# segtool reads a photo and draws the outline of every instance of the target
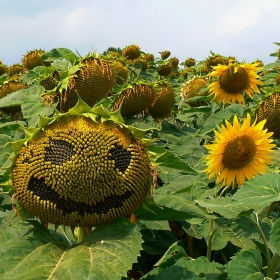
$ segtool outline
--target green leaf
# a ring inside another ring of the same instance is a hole
[[[247,249],[249,250],[242,250],[232,257],[232,260],[229,262],[226,270],[229,276],[229,279],[236,280],[243,280],[248,279],[253,280],[262,279],[265,277],[264,276],[261,272],[262,264],[262,260],[261,253],[257,250]]]
[[[280,219],[277,219],[274,224],[271,230],[271,242],[273,245],[278,255],[280,255]]]
[[[241,213],[244,211],[248,210],[248,206],[241,204],[236,206],[233,202],[233,198],[231,197],[219,197],[217,198],[207,199],[203,200],[199,199],[195,200],[199,205],[215,212],[226,218],[231,219],[236,217]]]
[[[222,219],[218,219],[214,220],[214,222],[220,237],[225,238],[233,244],[241,248],[254,248],[256,247],[252,239],[258,237],[259,233],[258,229],[254,222],[252,221],[248,218],[244,216],[242,216],[237,219],[233,220]],[[215,243],[214,241],[213,250],[215,250]]]
[[[161,268],[165,268],[169,266],[174,265],[177,260],[183,257],[184,257],[184,261],[192,259],[189,257],[187,257],[185,250],[179,243],[181,243],[180,241],[176,241],[176,242],[172,244],[164,254],[162,257],[154,266],[160,266]]]
[[[230,206],[236,207],[240,207],[249,209],[253,209],[258,213],[259,213],[269,206],[272,203],[280,200],[280,174],[266,174],[254,178],[244,183],[239,189],[233,196],[233,200]]]
[[[134,216],[135,214],[137,220],[151,221],[170,220],[177,220],[192,219],[196,217],[194,214],[189,214],[191,213],[177,211],[173,209],[164,206],[160,206],[155,203],[153,197],[144,200],[134,213]]]
[[[29,89],[27,88],[28,89],[24,89],[13,92],[7,95],[6,96],[1,98],[1,108],[10,107],[14,106],[21,105],[27,97],[28,95]]]
[[[220,275],[224,275],[226,277],[225,268],[224,266],[216,262],[210,262],[207,257],[200,257],[196,259],[193,259],[181,258],[177,261],[176,265],[187,268],[189,270],[195,273],[201,277],[204,277],[204,279],[211,280],[222,279]]]
[[[35,222],[36,230],[16,223],[12,226],[6,226],[4,231],[1,224],[0,237],[1,245],[0,250],[1,256],[0,269],[3,279],[81,279],[103,279],[107,280],[119,279],[126,274],[128,269],[131,269],[132,263],[136,261],[141,249],[142,239],[138,228],[127,219],[119,218],[104,226],[97,227],[87,238],[85,243],[70,247],[63,243],[57,241],[53,241],[43,244],[38,241],[43,240],[45,242],[52,239],[45,229],[41,227]]]
[[[21,105],[24,118],[27,119],[29,127],[35,127],[38,125],[39,121],[40,120],[39,115],[43,116],[47,116],[52,115],[55,111],[54,107],[52,106],[47,106],[45,105],[43,100],[42,99],[42,93],[44,92],[44,88],[40,86],[39,85],[37,93],[29,96],[25,99],[24,103]]]
[[[8,157],[13,151],[10,145],[5,145],[9,142],[11,142],[13,141],[12,137],[9,136],[4,134],[0,134],[0,152],[1,150],[0,157],[0,167],[3,166],[6,161],[7,161]]]
[[[144,251],[147,252],[152,255],[160,255],[164,254],[169,247],[175,242],[177,241],[177,239],[175,235],[169,230],[151,230],[146,228],[141,230],[142,237],[144,241],[143,246]]]
[[[211,218],[216,217],[207,213],[203,208],[199,206],[193,201],[192,196],[192,180],[196,180],[197,177],[193,176],[184,175],[174,179],[170,184],[166,184],[162,187],[156,190],[153,197],[156,203],[162,206],[168,207],[178,211],[190,213],[195,215],[199,217]]]
[[[41,56],[42,59],[46,61],[52,61],[65,59],[70,61],[73,65],[77,60],[77,57],[75,53],[73,53],[70,49],[64,48],[55,48],[50,51],[45,53]]]
[[[0,126],[0,133],[2,134],[6,134],[12,136],[13,138],[15,134],[16,135],[19,137],[22,136],[22,132],[18,131],[20,130],[21,126],[25,125],[25,122],[23,121],[8,121],[10,122],[1,123]]]
[[[167,150],[166,153],[161,156],[157,161],[157,163],[160,163],[160,165],[174,169],[192,174],[196,174],[197,172],[191,168],[189,166],[187,163],[175,155],[171,152]]]
[[[141,277],[141,279],[152,280],[176,280],[200,280],[204,278],[201,278],[193,272],[188,270],[189,269],[176,265],[173,266],[167,267],[166,269],[160,270],[157,268],[153,270],[143,277]]]
[[[209,117],[206,121],[204,125],[199,133],[199,135],[205,135],[210,132],[222,123],[223,123],[225,119],[228,120],[232,118],[234,116],[232,115],[237,115],[239,118],[242,117],[245,107],[241,105],[237,104],[232,104],[224,109],[224,110],[219,111]]]

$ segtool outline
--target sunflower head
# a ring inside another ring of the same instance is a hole
[[[159,75],[164,76],[168,76],[172,71],[173,67],[171,63],[169,62],[165,62],[167,63],[160,64],[158,67],[157,71]]]
[[[10,65],[8,72],[9,70],[9,75],[10,77],[23,72],[23,65],[18,63],[17,63],[15,65],[14,63],[11,67]]]
[[[155,85],[156,94],[156,98],[155,103],[151,106],[149,107],[148,111],[155,121],[159,121],[164,119],[166,117],[170,116],[173,107],[175,103],[175,98],[174,91],[172,85],[166,82],[162,81],[163,82],[157,82]]]
[[[119,85],[123,85],[127,80],[128,78],[129,70],[124,61],[119,59],[118,59],[111,61],[110,65],[114,73],[115,77],[115,83]]]
[[[215,66],[220,65],[218,64],[223,64],[223,59],[221,55],[215,54],[217,55],[213,55],[208,58],[205,63],[208,69],[208,71],[211,71],[212,67]]]
[[[265,119],[256,125],[256,121],[250,126],[251,119],[248,113],[247,117],[241,126],[236,115],[234,116],[233,125],[226,121],[226,126],[222,125],[220,131],[214,130],[216,138],[214,143],[205,145],[209,152],[207,159],[207,165],[206,172],[209,173],[209,179],[217,175],[216,183],[222,182],[223,186],[234,188],[236,185],[240,186],[248,179],[252,178],[260,173],[265,173],[267,169],[267,164],[272,163],[271,158],[272,148],[276,146],[272,143],[273,139],[271,139],[272,133],[268,132],[264,129]]]
[[[280,85],[280,75],[279,73],[276,77],[276,85]]]
[[[190,67],[195,66],[196,62],[194,58],[189,58],[185,60],[184,64],[186,67]]]
[[[141,54],[140,47],[138,45],[134,44],[132,45],[130,45],[124,48],[122,52],[122,57],[126,58],[130,60],[133,60],[139,58]]]
[[[226,103],[237,103],[245,104],[245,100],[243,94],[244,91],[248,96],[252,98],[254,92],[259,92],[257,85],[262,85],[261,81],[258,80],[258,76],[257,72],[260,68],[257,63],[250,64],[240,63],[230,60],[228,65],[220,65],[212,67],[214,70],[208,75],[217,79],[209,85],[209,91],[214,94],[213,100],[219,103],[221,102]]]
[[[162,52],[161,53],[161,58],[164,60],[168,58],[171,54],[171,52],[167,50],[166,50]]]
[[[170,62],[173,68],[178,68],[179,63],[179,59],[176,57],[171,57],[168,61]]]
[[[144,57],[146,61],[154,61],[154,55],[150,53],[147,53],[147,55],[146,53]]]
[[[50,66],[51,63],[49,62],[44,61],[41,57],[45,52],[44,50],[40,49],[36,49],[26,53],[23,58],[24,73],[25,72],[31,70],[37,66],[41,66],[45,65],[46,66]]]
[[[256,117],[257,123],[262,122],[260,121],[266,120],[265,126],[264,126],[269,132],[273,132],[273,137],[279,137],[280,133],[280,129],[279,125],[280,119],[280,93],[278,92],[277,92],[267,97],[258,108],[257,110]]]
[[[143,81],[134,82],[123,86],[118,94],[114,104],[114,110],[120,110],[122,117],[131,117],[142,113],[147,112],[148,108],[154,105],[156,98],[156,93],[152,85],[153,84],[148,83]]]
[[[145,144],[141,140],[145,132],[124,124],[119,112],[111,113],[101,106],[92,109],[79,100],[78,104],[66,114],[58,114],[51,118],[45,118],[41,117],[38,129],[29,130],[25,138],[13,144],[14,154],[11,158],[12,180],[16,198],[21,206],[33,216],[39,217],[45,223],[51,223],[72,226],[81,226],[90,227],[105,224],[117,217],[129,217],[145,197],[150,185],[150,165],[148,156],[145,150]]]
[[[4,64],[3,63],[0,59],[0,76],[8,72],[8,66]]]
[[[189,99],[196,96],[201,96],[206,95],[208,94],[208,90],[200,92],[200,90],[201,90],[207,86],[208,82],[208,80],[204,77],[200,76],[196,76],[190,80],[186,82],[181,90],[181,96],[183,100],[187,100],[186,101],[191,107],[195,107],[203,105],[205,105],[205,103],[203,101],[202,103],[198,102],[189,102],[188,99]]]

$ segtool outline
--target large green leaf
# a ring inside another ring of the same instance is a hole
[[[205,257],[200,257],[196,259],[193,259],[181,258],[177,261],[176,265],[184,267],[200,276],[200,277],[204,277],[204,279],[211,280],[218,280],[226,279],[225,267],[222,265],[216,262],[211,262]]]
[[[238,117],[242,117],[244,110],[245,107],[241,105],[237,104],[232,104],[224,109],[224,110],[219,111],[209,117],[206,121],[204,125],[199,133],[199,135],[205,135],[210,132],[214,129],[219,125],[224,122],[225,118],[227,120],[231,119],[233,115],[237,115]]]
[[[149,197],[151,198],[144,200],[134,213],[138,221],[139,220],[150,221],[171,220],[177,220],[192,219],[197,217],[193,214],[174,210],[174,209],[163,206],[160,206],[155,203],[153,197]]]
[[[212,216],[206,212],[206,210],[199,206],[193,201],[192,192],[193,181],[198,177],[192,176],[184,175],[174,179],[170,184],[166,184],[162,187],[156,190],[153,197],[156,203],[163,206],[174,209],[175,210],[189,213],[194,214],[199,217],[211,218]]]
[[[234,194],[232,203],[231,204],[232,207],[238,207],[250,209],[254,209],[258,213],[259,213],[266,208],[272,203],[280,200],[280,174],[266,174],[254,178],[244,183],[236,193]]]
[[[4,134],[0,134],[0,167],[4,165],[4,164],[7,160],[9,155],[12,153],[12,149],[10,145],[5,145],[8,143],[6,142],[11,142],[13,141],[12,137],[9,136]]]
[[[29,95],[21,105],[24,118],[27,120],[29,128],[30,127],[35,127],[38,125],[39,121],[39,115],[44,116],[48,116],[52,115],[55,111],[54,107],[56,104],[55,102],[51,107],[50,105],[46,105],[43,99],[42,100],[42,95],[44,92],[44,88],[36,85],[37,89],[37,93],[35,94]]]
[[[248,210],[248,207],[244,204],[234,205],[232,197],[219,197],[217,198],[207,199],[203,200],[199,199],[195,200],[199,205],[217,213],[226,218],[231,219],[236,217],[241,213],[244,211]]]
[[[186,268],[176,265],[174,265],[162,270],[160,272],[158,268],[157,268],[153,270],[143,277],[141,277],[141,279],[150,280],[169,280],[173,279],[180,280],[199,280],[204,279],[193,273],[195,272],[190,271]]]
[[[280,256],[280,219],[277,219],[273,226],[271,230],[271,242],[273,245],[278,255],[279,254]]]
[[[256,247],[252,239],[256,238],[259,234],[258,228],[257,227],[254,222],[252,222],[249,218],[245,216],[242,216],[234,220],[220,219],[218,219],[214,220],[215,225],[220,238],[225,238],[233,244],[241,248],[254,248]],[[217,246],[214,241],[213,250],[215,250],[215,245]]]
[[[261,254],[258,250],[248,249],[246,250],[242,250],[232,257],[232,259],[228,264],[226,270],[229,276],[228,280],[229,279],[232,280],[257,280],[264,279],[264,275],[261,273],[262,263],[262,259]]]
[[[180,241],[176,241],[176,242],[172,244],[164,254],[160,260],[155,264],[155,266],[159,266],[161,269],[175,264],[176,261],[183,257],[184,257],[184,261],[192,259],[191,258],[187,256],[187,255],[184,248],[179,244],[181,243]]]
[[[142,229],[141,231],[142,237],[144,241],[143,245],[143,249],[148,253],[152,255],[161,255],[165,253],[167,249],[171,246],[171,244],[177,241],[177,239],[175,235],[169,230],[158,230]]]
[[[1,98],[1,108],[9,107],[19,105],[21,105],[24,101],[27,98],[29,89],[23,89],[11,93],[7,95],[6,96]]]
[[[70,49],[64,48],[55,48],[50,51],[45,53],[41,56],[42,59],[46,61],[52,61],[66,59],[70,61],[73,65],[77,60],[77,57],[75,53],[73,53]]]
[[[119,218],[104,226],[97,227],[87,238],[85,242],[74,246],[69,246],[65,243],[56,241],[42,228],[34,231],[30,225],[25,229],[21,223],[15,223],[12,225],[1,225],[0,231],[1,251],[1,255],[0,270],[2,279],[107,279],[121,279],[121,277],[126,275],[127,271],[137,259],[141,248],[142,239],[138,228],[126,219]]]

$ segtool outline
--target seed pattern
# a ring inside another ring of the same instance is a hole
[[[131,152],[128,151],[122,147],[118,145],[117,146],[109,150],[109,154],[110,153],[113,155],[109,158],[115,160],[115,166],[123,173],[125,172],[128,167],[130,163],[131,157]]]
[[[52,164],[62,165],[65,162],[71,159],[72,156],[75,155],[74,148],[71,144],[63,140],[56,140],[54,141],[50,140],[50,146],[45,148],[45,161],[51,161]]]
[[[42,132],[38,133],[34,139],[20,150],[13,173],[13,180],[17,198],[24,208],[33,215],[38,217],[45,222],[74,226],[78,225],[93,226],[104,224],[117,217],[129,217],[144,199],[149,185],[150,177],[149,161],[141,142],[133,136],[129,130],[112,122],[96,123],[85,117],[78,116],[70,118],[64,117],[46,127]]]

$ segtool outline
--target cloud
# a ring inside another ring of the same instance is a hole
[[[280,5],[279,0],[273,0],[269,1],[265,0],[257,0],[259,1],[251,0],[247,0],[245,1],[240,1],[228,11],[227,11],[220,17],[215,18],[216,21],[211,29],[215,32],[215,34],[219,37],[225,36],[227,34],[232,34],[239,35],[245,28],[249,28],[255,25],[261,19],[264,14],[268,14]]]

